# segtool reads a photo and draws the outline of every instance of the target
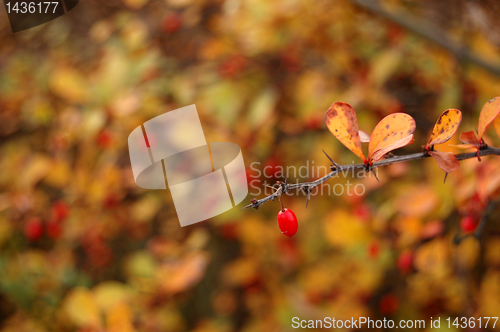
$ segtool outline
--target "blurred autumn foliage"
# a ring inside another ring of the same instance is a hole
[[[127,135],[141,123],[167,111],[196,103],[208,141],[234,142],[242,148],[250,179],[267,166],[273,172],[280,166],[329,165],[322,148],[340,164],[351,164],[355,157],[334,138],[323,122],[324,113],[334,101],[343,101],[356,108],[360,130],[372,129],[384,116],[398,111],[410,114],[416,120],[415,143],[401,150],[408,152],[421,152],[436,121],[446,108],[460,109],[464,117],[458,133],[476,129],[481,106],[500,92],[500,77],[476,64],[471,63],[387,19],[347,1],[265,0],[81,0],[77,7],[63,17],[24,32],[12,34],[2,6],[0,26],[0,317],[1,331],[291,331],[292,318],[311,319],[360,317],[427,320],[431,317],[500,316],[500,214],[491,207],[500,189],[500,158],[493,156],[464,161],[443,185],[443,173],[431,157],[414,163],[395,164],[379,170],[380,184],[373,177],[350,180],[365,185],[365,196],[313,195],[306,210],[304,196],[283,196],[284,203],[298,216],[299,228],[293,239],[284,237],[277,227],[278,202],[266,204],[257,211],[236,208],[211,220],[180,228],[169,191],[142,190],[134,184],[127,147]],[[420,19],[421,26],[438,28],[452,41],[500,67],[499,8],[495,1],[385,1],[379,3],[389,14],[410,13]],[[475,231],[484,211],[487,223],[479,238],[468,237],[457,243],[455,236]],[[489,145],[499,147],[500,141],[491,128],[482,136]],[[312,180],[322,174],[315,174],[311,179],[288,178],[291,182]],[[439,151],[457,151],[443,143]],[[457,134],[448,143],[458,144]]]

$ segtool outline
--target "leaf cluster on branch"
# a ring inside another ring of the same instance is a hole
[[[435,146],[446,142],[457,132],[463,116],[458,109],[449,109],[443,112],[437,121],[427,142],[423,148],[422,152],[407,155],[395,156],[392,151],[413,143],[416,126],[415,120],[409,115],[404,113],[396,113],[388,115],[379,122],[370,136],[359,129],[355,110],[350,105],[340,102],[334,103],[325,114],[325,123],[332,134],[346,147],[359,157],[363,162],[362,164],[340,165],[326,154],[332,164],[328,174],[312,182],[290,184],[279,181],[272,187],[276,190],[271,194],[259,200],[251,198],[251,203],[242,209],[252,207],[256,209],[266,202],[277,198],[293,189],[300,189],[306,194],[308,203],[311,189],[327,181],[339,173],[354,170],[364,170],[369,173],[375,168],[390,165],[396,163],[431,157],[435,160],[439,167],[447,174],[456,170],[460,167],[459,161],[467,159],[476,158],[481,162],[481,156],[492,155],[500,155],[500,149],[488,146],[484,141],[483,136],[488,126],[493,123],[496,131],[500,137],[500,97],[496,97],[486,102],[482,109],[479,118],[477,134],[473,131],[461,133],[460,139],[463,143],[454,147],[465,149],[473,149],[477,151],[457,154],[450,152],[436,151]],[[362,143],[368,143],[368,158],[363,152]]]

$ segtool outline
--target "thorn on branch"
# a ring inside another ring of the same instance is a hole
[[[449,173],[447,172],[445,172],[445,176],[444,179],[443,184],[445,184],[447,177]]]
[[[308,203],[310,199],[310,195],[311,191],[309,187],[310,186],[304,186],[306,187],[302,187],[302,189],[305,193],[307,195],[306,198],[306,208],[308,207]]]
[[[286,177],[285,182],[277,181],[277,183],[281,188],[281,192],[277,194],[279,195],[284,194],[286,194],[288,190],[287,179]]]
[[[322,149],[323,152],[330,161],[332,163],[331,167],[331,171],[333,171],[340,168],[341,166],[337,163]]]
[[[367,172],[373,171],[378,182],[379,180],[374,170],[375,167],[387,166],[394,163],[405,162],[422,158],[427,156],[425,150],[424,152],[400,156],[393,156],[390,161],[377,163],[375,166],[367,162],[360,164],[346,166],[342,166],[333,161],[333,159],[328,156],[324,150],[323,152],[332,163],[331,170],[335,173],[340,171],[344,168],[347,169],[364,170]],[[274,200],[279,195],[287,192],[291,188],[300,188],[309,187],[314,187],[332,178],[332,174],[330,173],[313,182],[302,183],[300,184],[287,185],[287,180],[283,183],[278,181],[272,186],[275,191],[271,194],[261,200],[252,200],[252,203],[242,208],[245,209],[251,207],[256,209],[261,205],[268,201]],[[454,155],[460,161],[470,159],[482,156],[493,155],[500,156],[500,149],[491,147],[488,147],[483,150],[475,152],[471,152]],[[309,204],[306,201],[306,206]]]
[[[378,183],[379,182],[380,182],[376,173],[374,169],[371,165],[367,163],[366,165],[365,163],[365,172],[372,172],[374,175]]]

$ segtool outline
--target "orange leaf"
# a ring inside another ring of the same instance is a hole
[[[499,137],[500,137],[500,117],[497,117],[494,122],[494,127],[496,132]]]
[[[487,102],[483,107],[479,116],[478,131],[479,141],[481,139],[488,126],[493,122],[500,112],[500,97],[495,97]]]
[[[462,118],[462,114],[459,110],[455,109],[449,109],[442,113],[442,114],[437,121],[434,127],[430,138],[426,146],[427,151],[431,147],[436,144],[440,144],[444,143],[450,139],[454,135],[458,128],[461,122]]]
[[[330,131],[340,142],[364,161],[366,163],[366,158],[363,153],[360,139],[357,119],[355,111],[350,105],[340,102],[335,102],[328,110],[325,114],[325,123]]]
[[[474,131],[470,131],[462,133],[461,132],[460,139],[461,141],[467,145],[468,144],[472,145],[472,147],[479,147],[480,145],[480,143]]]
[[[447,173],[449,173],[456,170],[460,167],[460,163],[459,162],[453,153],[449,152],[448,152],[429,151],[429,153],[435,160],[440,168]]]
[[[478,145],[474,144],[475,145],[469,144],[460,144],[458,145],[448,145],[449,147],[453,147],[461,149],[470,149],[472,148],[477,149],[478,147]]]
[[[409,144],[413,141],[413,136],[416,126],[414,119],[410,115],[402,113],[397,113],[387,116],[378,123],[371,136],[369,146],[369,162],[381,160],[385,154],[393,150]]]

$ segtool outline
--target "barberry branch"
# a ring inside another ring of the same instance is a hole
[[[291,183],[289,184],[281,182],[274,193],[266,197],[259,200],[255,199],[250,200],[252,203],[242,208],[244,209],[251,207],[258,209],[258,207],[268,201],[274,201],[279,195],[287,193],[289,190],[300,189],[309,197],[310,190],[327,181],[338,174],[343,172],[347,172],[355,170],[364,170],[369,172],[376,168],[390,165],[392,164],[426,158],[431,156],[425,151],[423,152],[397,156],[391,156],[374,163],[370,166],[363,164],[341,165],[337,164],[330,158],[333,164],[331,167],[331,172],[324,176],[312,182],[296,183]],[[455,154],[458,161],[469,159],[478,158],[481,156],[496,155],[500,155],[500,149],[487,146],[475,152]]]

